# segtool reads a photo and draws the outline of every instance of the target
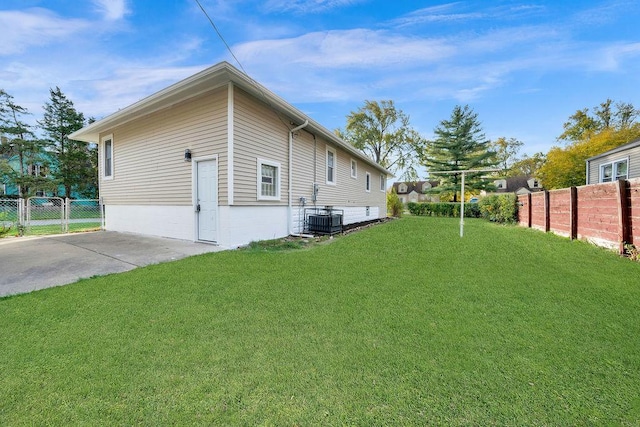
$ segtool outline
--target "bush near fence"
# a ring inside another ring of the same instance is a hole
[[[459,217],[460,213],[460,203],[448,203],[444,202],[436,203],[431,203],[427,202],[423,203],[409,202],[407,205],[408,210],[412,215],[421,216],[446,217]],[[469,203],[465,205],[465,217],[474,218],[480,217],[480,211],[477,203]]]
[[[518,222],[518,201],[517,196],[513,193],[490,195],[483,198],[478,202],[481,217],[490,221],[500,223],[514,223]]]
[[[581,239],[589,241],[600,246],[616,249],[621,253],[625,253],[625,245],[640,246],[640,178],[547,191],[519,196],[519,225],[551,232],[574,239]]]
[[[516,195],[510,193],[506,194],[492,195],[483,198],[477,203],[465,203],[464,216],[467,218],[483,218],[492,222],[505,223],[513,223],[517,222],[518,203]],[[420,203],[410,202],[407,206],[410,213],[417,216],[452,217],[459,217],[460,213],[460,203]]]

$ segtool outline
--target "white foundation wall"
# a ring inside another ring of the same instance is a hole
[[[381,218],[380,213],[380,208],[377,206],[372,206],[368,207],[368,213],[366,206],[358,207],[350,207],[334,206],[333,209],[344,210],[343,225],[370,221]],[[313,208],[313,206],[307,206],[303,207],[295,206],[292,213],[293,233],[302,233],[304,229],[305,214],[304,210]],[[316,206],[319,208],[323,208],[323,206]]]
[[[253,241],[267,240],[285,237],[288,235],[288,227],[287,220],[288,210],[287,206],[219,206],[219,221],[218,244],[223,247],[232,248],[245,245]]]
[[[105,205],[105,229],[112,231],[127,232],[194,241],[194,225],[195,215],[191,206],[114,205]]]
[[[105,205],[105,228],[112,231],[127,232],[194,241],[196,237],[195,215],[192,206]],[[220,206],[218,213],[218,228],[217,245],[226,248],[234,248],[247,244],[252,241],[267,240],[285,237],[289,234],[287,219],[288,213],[288,206]],[[343,207],[335,206],[334,209],[344,209],[343,225],[374,220],[380,218],[380,207],[371,206],[367,216],[367,207]],[[297,207],[292,208],[292,226],[294,234],[304,230],[304,210]]]

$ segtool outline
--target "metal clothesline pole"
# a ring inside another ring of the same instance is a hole
[[[474,169],[470,170],[446,171],[435,171],[433,172],[429,171],[429,174],[462,174],[461,185],[461,198],[460,221],[460,237],[462,238],[464,234],[464,222],[465,188],[465,173],[491,172],[499,171],[503,169]]]

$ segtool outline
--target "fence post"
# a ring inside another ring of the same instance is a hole
[[[624,254],[625,250],[624,246],[629,240],[629,211],[627,189],[627,180],[617,180],[617,187],[618,223],[619,254]]]
[[[578,231],[578,203],[577,188],[573,186],[570,189],[570,239],[572,240],[577,239]]]
[[[527,196],[527,202],[528,218],[527,223],[528,228],[531,228],[532,226],[532,197],[531,193],[528,193]]]
[[[67,233],[69,232],[69,224],[70,214],[71,202],[69,198],[65,196],[64,203],[64,219],[63,224],[64,222],[64,232]]]
[[[549,233],[550,229],[550,198],[549,191],[545,190],[543,191],[544,195],[544,231]]]

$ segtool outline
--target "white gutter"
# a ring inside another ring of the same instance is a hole
[[[292,189],[293,171],[292,172],[293,164],[293,134],[299,130],[305,127],[310,123],[306,119],[304,123],[294,128],[289,131],[289,143],[288,176],[288,234],[291,235],[293,234],[292,223],[292,195],[293,187]]]

